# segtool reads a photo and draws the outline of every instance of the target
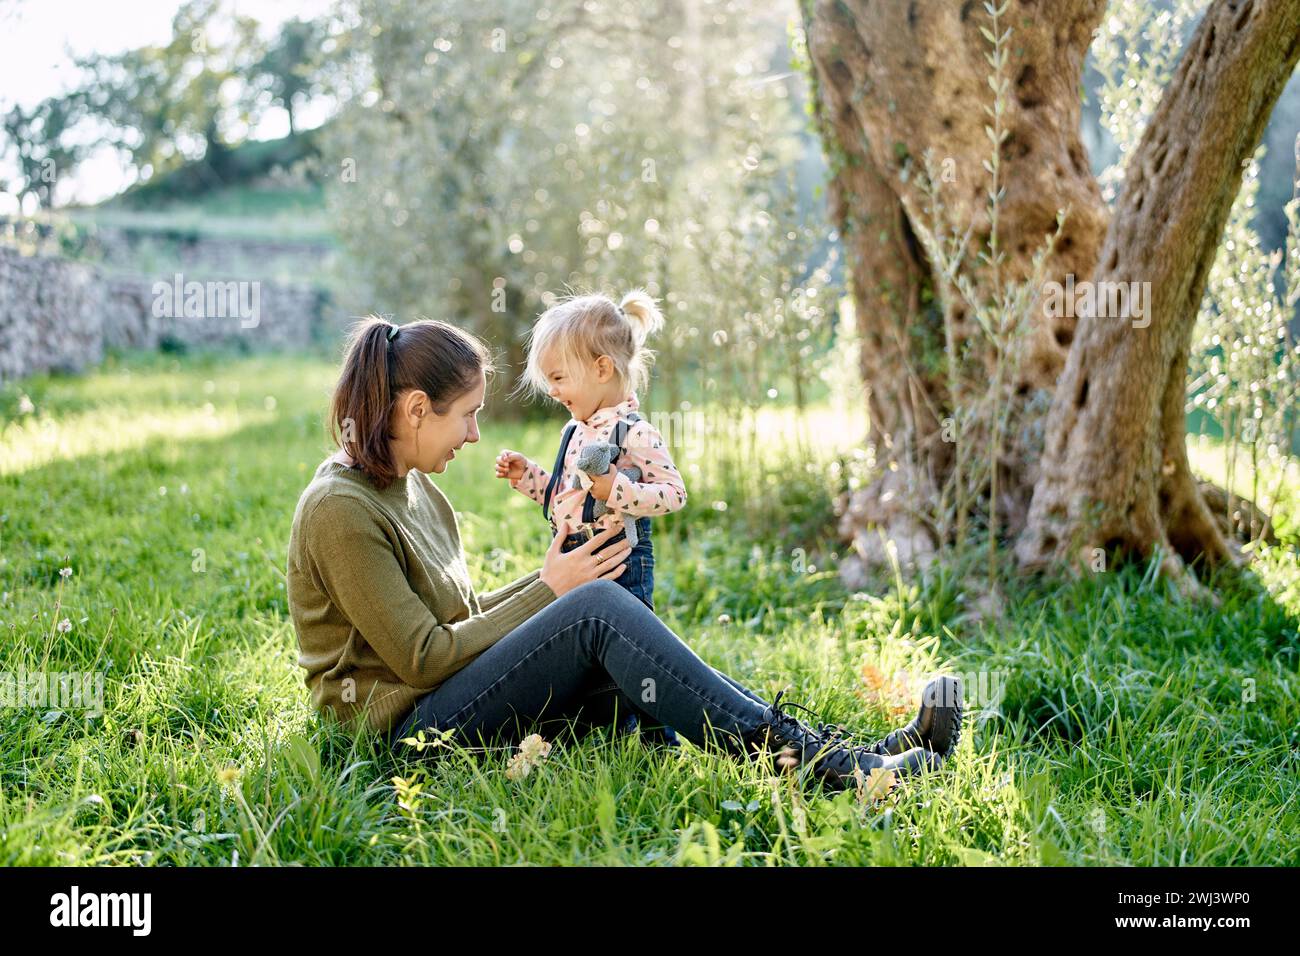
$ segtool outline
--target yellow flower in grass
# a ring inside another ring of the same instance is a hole
[[[910,692],[904,675],[897,673],[887,676],[878,668],[868,662],[861,669],[862,685],[859,689],[859,694],[869,702],[886,711],[894,719],[911,714]]]
[[[859,766],[854,772],[859,800],[864,803],[876,804],[883,801],[897,787],[897,780],[895,771],[881,768],[872,769],[869,773],[864,773]]]
[[[235,766],[231,766],[222,769],[217,772],[217,777],[218,781],[222,786],[231,787],[238,783],[241,775],[241,770]]]

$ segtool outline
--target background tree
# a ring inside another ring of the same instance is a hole
[[[287,111],[290,135],[297,133],[296,110],[301,101],[317,95],[321,90],[320,67],[324,45],[328,35],[324,21],[293,18],[285,21],[275,39],[255,62],[253,70],[259,81],[256,85],[270,93],[273,103]]]
[[[923,557],[964,532],[966,513],[996,541],[1019,538],[1018,557],[1026,566],[1093,555],[1096,548],[1142,555],[1163,552],[1165,572],[1180,578],[1185,561],[1228,559],[1230,551],[1191,474],[1185,446],[1184,406],[1191,332],[1226,217],[1269,114],[1300,54],[1300,5],[1292,0],[1211,2],[1126,167],[1125,185],[1113,212],[1106,203],[1079,136],[1080,76],[1086,53],[1108,6],[1099,0],[1061,0],[1046,17],[1034,2],[867,4],[858,0],[807,0],[803,7],[823,134],[833,161],[832,208],[847,243],[872,419],[870,442],[880,456],[881,476],[853,496],[844,521],[867,560],[880,556],[872,527],[883,526],[906,557]],[[1059,314],[1043,307],[1044,281],[1150,282],[1149,315],[1105,316],[1087,309]]]
[[[59,178],[68,174],[84,156],[85,147],[70,138],[69,133],[80,121],[85,112],[82,97],[75,95],[47,98],[28,110],[17,104],[5,113],[0,124],[4,134],[4,142],[0,154],[13,160],[17,177],[9,184],[0,184],[0,189],[16,196],[21,207],[29,195],[42,207],[48,208],[53,204],[54,192]]]
[[[230,146],[250,126],[253,119],[248,98],[239,96],[244,77],[252,72],[251,58],[256,50],[256,22],[248,18],[223,16],[220,0],[192,0],[181,7],[173,19],[172,37],[165,45],[143,47],[111,55],[96,55],[77,61],[87,75],[83,88],[87,108],[105,128],[102,140],[122,150],[142,180],[201,159],[204,174],[211,185],[223,181]],[[222,30],[213,29],[220,22]]]
[[[1151,282],[1150,327],[1138,330],[1085,310],[1046,424],[1046,445],[1026,531],[1017,549],[1022,562],[1032,566],[1098,546],[1146,555],[1159,549],[1169,575],[1181,578],[1182,563],[1200,559],[1216,564],[1230,559],[1228,544],[1192,474],[1187,456],[1185,412],[1188,364],[1193,331],[1214,259],[1246,166],[1257,148],[1269,115],[1300,55],[1300,2],[1232,2],[1211,2],[1128,165],[1129,173],[1093,275],[1094,280]]]
[[[523,366],[523,338],[538,313],[566,288],[600,288],[612,293],[640,284],[662,299],[670,321],[653,346],[661,353],[660,380],[671,410],[688,396],[735,383],[738,406],[753,409],[810,382],[814,353],[825,352],[828,323],[816,291],[830,280],[818,260],[826,235],[802,221],[785,175],[800,153],[800,117],[786,81],[766,79],[767,67],[787,46],[784,19],[721,0],[668,0],[635,6],[499,3],[489,11],[465,0],[367,0],[351,6],[352,99],[330,131],[327,152],[336,171],[330,193],[338,229],[367,289],[357,294],[357,308],[382,307],[406,318],[421,314],[449,316],[485,334],[516,372]]]

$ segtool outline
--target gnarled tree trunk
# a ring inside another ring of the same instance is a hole
[[[1192,335],[1207,276],[1241,180],[1242,168],[1257,147],[1268,118],[1300,55],[1300,0],[1218,0],[1204,16],[1127,167],[1126,182],[1093,279],[1096,287],[1105,282],[1150,283],[1149,312],[1141,317],[1099,315],[1096,308],[1085,309],[1047,421],[1047,441],[1027,527],[1016,548],[1022,564],[1036,566],[1056,560],[1086,558],[1099,548],[1147,555],[1159,548],[1167,575],[1182,580],[1186,562],[1221,563],[1232,553],[1190,470],[1186,446],[1186,377]]]
[[[872,3],[867,0],[805,0],[804,15],[821,131],[832,164],[831,208],[847,252],[871,414],[870,444],[876,451],[882,478],[849,497],[841,525],[868,564],[881,560],[877,527],[898,544],[902,561],[926,559],[945,535],[934,516],[953,504],[939,500],[962,456],[988,446],[988,433],[944,434],[943,420],[953,415],[945,353],[970,349],[972,366],[990,374],[995,358],[963,299],[944,287],[918,240],[911,214],[928,208],[917,178],[927,149],[955,182],[939,183],[947,220],[957,229],[971,223],[973,242],[984,246],[990,239],[987,113],[990,104],[988,16],[979,2]],[[1000,149],[1004,189],[997,234],[1006,257],[1001,277],[1020,282],[1030,275],[1032,257],[1055,227],[1059,209],[1071,210],[1046,269],[1048,279],[1089,272],[1096,261],[1109,217],[1079,135],[1081,104],[1078,92],[1086,50],[1105,9],[1103,0],[1062,0],[1032,23],[1016,16],[1007,73],[1011,92],[1003,124],[1010,134]],[[1040,436],[1036,423],[1046,409],[1072,339],[1074,319],[1035,317],[1006,387],[1009,440],[999,468],[1002,525],[1016,533],[1027,515]],[[989,294],[992,276],[971,254],[964,268],[979,293]],[[859,565],[851,558],[842,565],[850,579]]]
[[[1150,281],[1147,329],[1078,313],[1031,308],[1005,387],[1006,442],[997,464],[1001,529],[1020,541],[1017,555],[1028,566],[1077,554],[1074,546],[1118,546],[1143,555],[1166,543],[1183,555],[1223,559],[1229,552],[1187,469],[1184,432],[1185,378],[1191,330],[1223,224],[1239,185],[1241,161],[1249,156],[1295,62],[1300,0],[1214,0],[1130,168],[1130,186],[1111,218],[1080,139],[1080,79],[1088,46],[1105,13],[1105,0],[1010,0],[1001,28],[1012,27],[1006,70],[1011,96],[1001,122],[1010,135],[1001,145],[1000,280],[1019,283],[1032,275],[1032,258],[1055,228],[1059,209],[1069,212],[1042,279],[1068,286],[1076,279]],[[989,242],[988,159],[990,19],[982,2],[803,0],[819,123],[832,165],[831,209],[847,251],[872,423],[868,442],[876,451],[881,478],[849,497],[841,526],[868,563],[881,556],[877,526],[898,543],[901,558],[922,559],[940,545],[945,530],[935,524],[960,455],[989,454],[988,431],[947,436],[942,423],[953,414],[948,363],[957,360],[976,376],[997,360],[961,297],[945,286],[916,238],[922,229],[911,217],[928,208],[916,174],[927,149],[956,176],[939,191],[952,225],[972,224],[975,243]],[[982,297],[994,289],[992,269],[968,256],[962,270]],[[861,565],[843,565],[850,580]]]

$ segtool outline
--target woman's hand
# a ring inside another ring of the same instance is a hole
[[[632,551],[626,539],[598,554],[593,553],[623,530],[618,527],[607,528],[573,550],[563,554],[560,549],[569,532],[568,523],[562,520],[545,557],[539,577],[559,597],[576,587],[593,580],[618,578],[626,569],[625,560]]]
[[[512,482],[516,482],[524,476],[527,464],[527,459],[519,453],[507,450],[503,450],[498,456],[495,462],[496,477],[508,479]]]

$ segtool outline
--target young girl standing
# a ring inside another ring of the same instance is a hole
[[[563,534],[562,552],[579,546],[604,528],[625,529],[625,518],[635,519],[635,542],[624,573],[616,581],[653,610],[653,553],[649,518],[682,509],[688,493],[660,432],[638,413],[637,391],[646,389],[653,354],[645,345],[647,338],[663,326],[663,317],[650,295],[636,288],[617,302],[595,293],[565,299],[544,312],[530,333],[526,371],[519,388],[556,400],[572,414],[562,433],[554,466],[550,472],[517,451],[503,450],[496,460],[496,475],[542,506],[544,516],[550,520],[553,535]],[[595,441],[616,444],[619,453],[606,474],[589,476],[575,468],[582,449]],[[626,536],[618,534],[610,545]]]
[[[635,518],[636,540],[627,572],[617,581],[653,609],[653,556],[649,518],[679,510],[686,504],[687,491],[660,432],[638,413],[637,391],[646,387],[653,355],[644,345],[648,336],[663,326],[663,317],[648,294],[638,289],[627,293],[618,305],[604,295],[586,295],[567,299],[544,312],[530,334],[527,368],[521,387],[548,396],[566,408],[572,417],[562,433],[556,461],[551,473],[518,452],[503,450],[496,460],[496,474],[541,505],[554,533],[567,532],[563,550],[571,550],[605,527],[624,528],[624,516]],[[616,444],[621,451],[607,474],[589,478],[574,467],[583,448],[595,441]],[[633,467],[641,472],[635,481],[623,472]]]

